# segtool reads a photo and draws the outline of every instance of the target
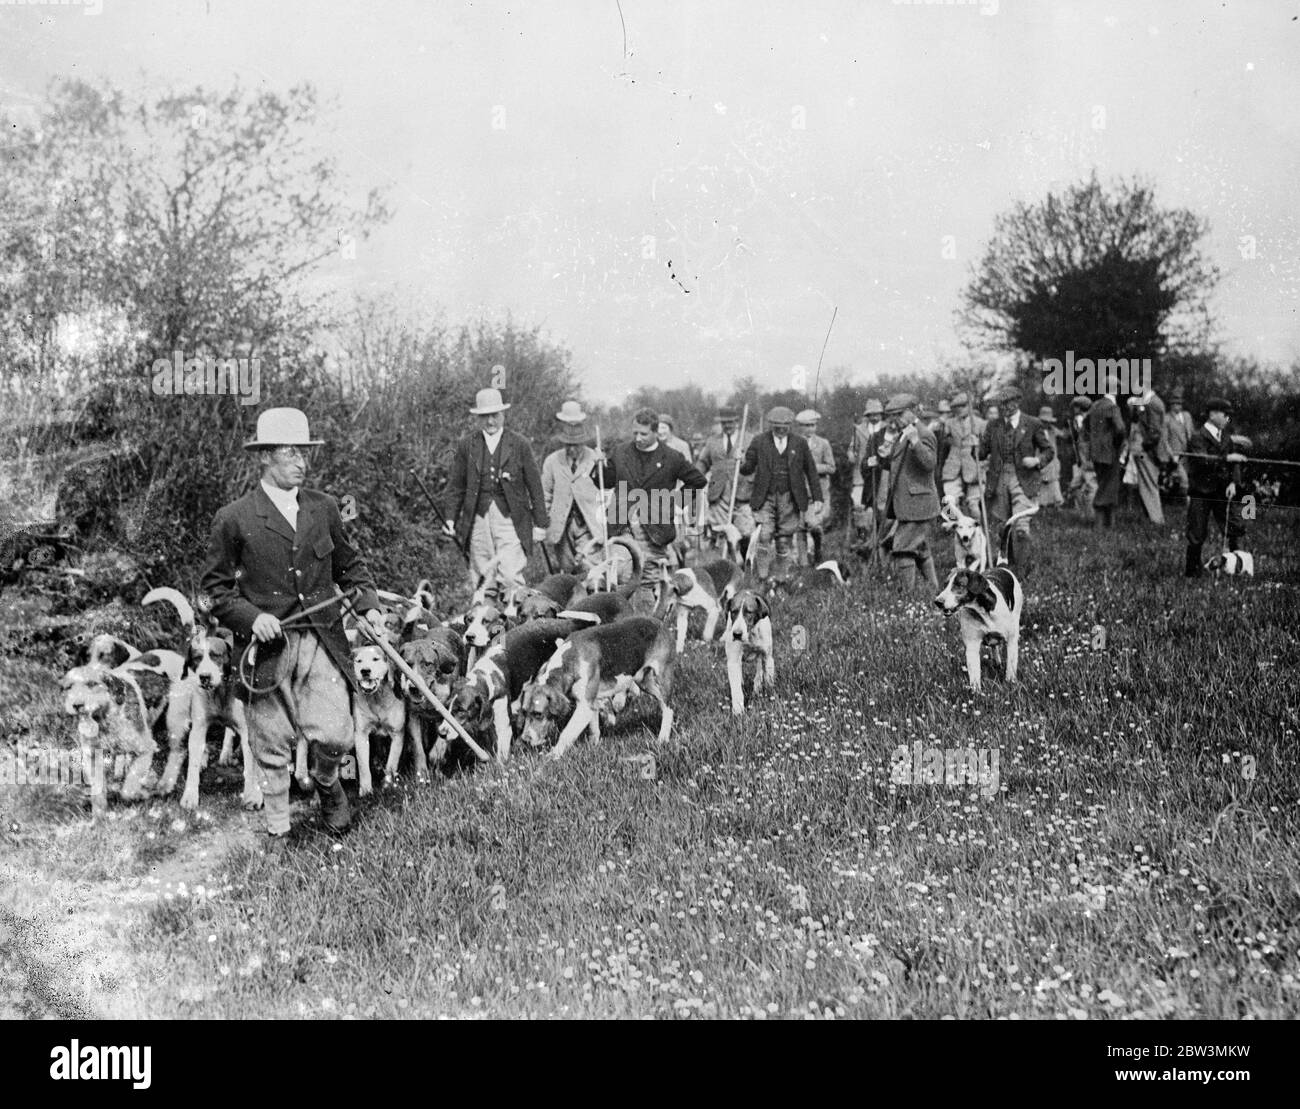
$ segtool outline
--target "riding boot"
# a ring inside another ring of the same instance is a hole
[[[1015,535],[1012,547],[1013,556],[1012,564],[1017,574],[1022,580],[1028,576],[1032,569],[1033,562],[1032,555],[1032,541],[1030,536],[1025,534]]]
[[[925,580],[917,584],[923,588],[927,582],[932,589],[937,591],[939,585],[935,565],[931,556],[927,554],[919,561],[919,576]]]
[[[320,801],[322,819],[327,829],[339,833],[347,831],[351,823],[350,808],[340,780],[337,777],[329,787],[317,783],[317,789]]]
[[[814,529],[810,529],[809,534],[811,542],[811,554],[810,565],[816,566],[822,562],[822,550],[823,532],[819,527]]]
[[[1188,544],[1186,548],[1185,568],[1184,577],[1193,578],[1202,576],[1204,572],[1201,556],[1201,544]]]

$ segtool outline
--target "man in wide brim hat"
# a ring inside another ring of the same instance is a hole
[[[470,413],[476,417],[478,428],[460,439],[455,449],[444,502],[445,533],[454,537],[461,550],[467,550],[471,588],[477,588],[488,574],[509,585],[524,585],[523,574],[535,540],[544,538],[549,524],[538,466],[529,443],[524,437],[504,427],[505,413],[511,406],[496,388],[479,389]]]
[[[605,540],[604,515],[599,492],[593,473],[598,457],[591,445],[594,436],[585,423],[568,418],[582,410],[575,402],[566,402],[557,416],[563,423],[558,438],[563,445],[545,457],[541,470],[541,482],[549,523],[544,539],[557,554],[561,572],[579,572],[583,567],[581,553],[592,539]]]
[[[246,701],[250,744],[260,772],[267,833],[277,838],[290,832],[289,775],[299,732],[307,739],[311,757],[310,772],[321,800],[321,814],[327,828],[340,833],[350,825],[350,809],[337,775],[341,761],[354,744],[349,690],[354,680],[350,651],[338,606],[314,614],[308,623],[282,626],[289,617],[335,596],[334,587],[362,590],[354,605],[377,627],[383,622],[372,576],[345,531],[335,498],[303,487],[310,450],[322,442],[311,437],[306,416],[296,408],[274,408],[259,414],[256,433],[244,449],[257,452],[262,478],[252,491],[217,511],[200,588],[210,598],[213,617],[233,632],[235,659],[256,641],[259,653],[252,681],[256,688],[281,683],[269,692],[254,694],[238,683],[234,694]],[[257,802],[246,787],[244,801],[250,807]]]

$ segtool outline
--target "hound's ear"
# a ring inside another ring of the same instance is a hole
[[[120,677],[111,673],[106,673],[103,679],[105,687],[116,704],[121,705],[125,702],[127,691],[127,683]]]
[[[131,655],[124,644],[120,642],[113,642],[111,649],[108,655],[109,668],[114,669],[124,664],[131,659]]]
[[[222,627],[213,620],[213,635],[224,640],[233,648],[234,642],[234,634],[232,630],[226,627]]]
[[[756,600],[756,612],[758,621],[770,617],[770,609],[766,600],[759,596]]]

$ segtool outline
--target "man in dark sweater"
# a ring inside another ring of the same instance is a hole
[[[597,451],[597,466],[603,466],[605,488],[614,491],[608,514],[611,535],[628,534],[641,545],[645,558],[643,585],[652,587],[662,580],[664,564],[676,565],[676,557],[670,548],[676,538],[675,511],[682,494],[674,489],[679,480],[692,505],[699,503],[692,493],[707,487],[707,480],[698,468],[678,451],[660,442],[658,436],[659,414],[652,409],[642,408],[634,416],[632,441],[616,447],[609,458]]]
[[[1241,466],[1245,459],[1225,431],[1232,409],[1230,402],[1215,397],[1207,403],[1206,422],[1191,435],[1187,449],[1187,465],[1189,485],[1189,500],[1187,516],[1185,576],[1194,578],[1203,574],[1202,547],[1207,535],[1210,516],[1214,517],[1230,548],[1234,548],[1245,532],[1239,501],[1236,497],[1237,486],[1241,478]],[[1200,458],[1196,455],[1209,455],[1213,458]]]

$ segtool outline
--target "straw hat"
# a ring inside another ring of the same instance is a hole
[[[568,424],[580,424],[586,421],[587,415],[582,409],[579,403],[575,401],[565,401],[562,405],[560,411],[556,413],[556,419]]]

